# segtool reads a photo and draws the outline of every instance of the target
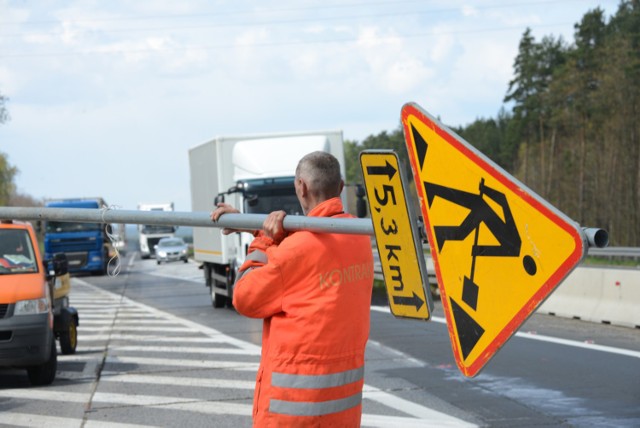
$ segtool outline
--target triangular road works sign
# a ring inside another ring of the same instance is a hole
[[[454,355],[459,368],[465,376],[475,376],[519,327],[587,254],[582,232],[578,225],[545,201],[415,104],[406,104],[402,110],[402,121],[410,160],[436,272]]]

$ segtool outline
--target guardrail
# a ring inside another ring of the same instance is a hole
[[[567,276],[563,282],[558,286],[537,310],[538,313],[593,322],[633,328],[640,328],[640,264],[637,268],[631,267],[611,267],[579,266]],[[602,249],[589,247],[589,256],[640,258],[640,247],[611,247]],[[428,245],[424,246],[429,282],[432,290],[437,295],[437,281]],[[375,265],[375,271],[376,279],[382,279],[382,275],[379,265]]]
[[[600,248],[593,246],[589,246],[587,250],[589,256],[615,257],[636,258],[640,258],[640,247],[610,247]],[[430,257],[430,248],[429,244],[423,244],[423,251],[427,257]]]
[[[588,254],[592,256],[615,257],[619,257],[640,258],[640,247],[613,247],[601,248],[589,247]]]

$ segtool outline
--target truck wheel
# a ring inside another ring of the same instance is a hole
[[[68,324],[67,328],[62,333],[61,331],[59,339],[62,355],[68,355],[76,353],[77,341],[77,327],[74,321],[72,319]]]
[[[203,268],[204,272],[205,286],[209,287],[209,288],[213,287],[213,280],[211,271],[212,269],[210,265],[206,263],[205,264]]]
[[[215,286],[212,286],[211,289],[212,304],[214,308],[221,308],[226,306],[227,298],[226,296],[219,294],[215,293]]]
[[[41,365],[27,368],[27,372],[30,382],[34,386],[42,386],[51,384],[55,378],[57,367],[57,352],[55,338],[52,337],[49,359]]]

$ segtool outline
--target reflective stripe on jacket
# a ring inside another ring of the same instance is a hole
[[[340,426],[351,427],[360,425],[365,347],[369,332],[369,319],[373,273],[373,262],[370,237],[339,234],[325,234],[300,231],[291,234],[277,246],[267,237],[259,236],[251,243],[249,255],[240,270],[240,274],[234,290],[234,305],[239,313],[251,317],[264,319],[261,363],[257,378],[254,400],[254,426]],[[316,206],[308,215],[327,217],[352,217],[344,213],[339,197]]]

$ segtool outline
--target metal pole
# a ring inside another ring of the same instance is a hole
[[[0,207],[0,219],[31,221],[49,221],[130,224],[163,225],[228,228],[260,230],[267,214],[225,214],[215,224],[210,218],[210,212],[184,212],[152,211],[100,209],[65,208],[13,207]],[[374,235],[371,219],[313,217],[289,215],[284,218],[284,228],[288,231],[308,230],[314,232],[350,234],[361,235]]]
[[[19,207],[0,207],[0,220],[49,221],[102,223],[164,225],[228,228],[260,230],[267,214],[225,214],[215,223],[211,221],[209,212],[178,212],[100,209],[61,208]],[[326,233],[335,233],[374,236],[373,227],[370,219],[313,217],[289,215],[284,218],[284,230],[291,231],[308,230],[313,232]],[[581,228],[583,238],[587,248],[602,248],[608,246],[608,235],[606,231],[596,228]]]

